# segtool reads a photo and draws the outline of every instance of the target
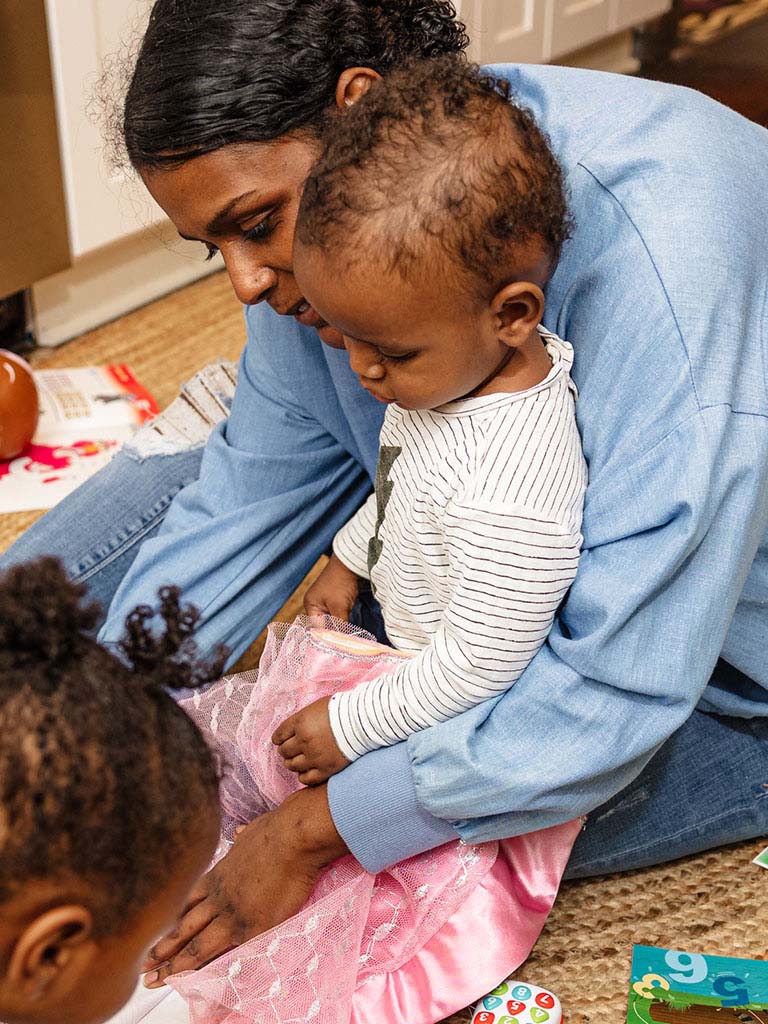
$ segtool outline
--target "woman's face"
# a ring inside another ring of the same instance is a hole
[[[266,301],[279,315],[294,315],[300,323],[315,328],[324,342],[338,348],[344,345],[338,330],[328,326],[305,300],[293,276],[293,236],[304,182],[319,153],[319,143],[307,136],[288,136],[272,142],[229,145],[170,169],[145,169],[140,173],[147,189],[178,229],[180,236],[203,243],[211,254],[220,251],[237,297],[244,305]]]

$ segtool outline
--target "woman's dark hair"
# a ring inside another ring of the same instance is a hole
[[[137,168],[172,166],[229,144],[269,141],[293,131],[308,130],[316,133],[325,113],[333,106],[338,78],[345,69],[359,66],[371,68],[382,74],[414,58],[461,53],[469,43],[463,25],[457,21],[454,6],[447,0],[203,0],[156,0],[127,92],[124,109],[123,134],[130,162]]]
[[[198,616],[193,608],[181,605],[175,587],[161,590],[158,614],[148,607],[137,608],[128,618],[119,658],[95,641],[93,634],[100,608],[85,600],[85,587],[71,583],[57,559],[45,558],[9,569],[0,578],[0,862],[0,900],[32,879],[83,879],[93,888],[99,930],[106,933],[126,924],[168,878],[199,827],[201,810],[216,806],[218,779],[214,759],[199,731],[169,693],[170,688],[196,686],[220,673],[225,655],[220,649],[210,661],[198,657],[192,636]]]

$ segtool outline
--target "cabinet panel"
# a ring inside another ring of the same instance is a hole
[[[3,135],[0,152],[0,298],[24,288],[39,277],[61,270],[70,264],[63,184],[58,159],[56,116],[48,54],[45,15],[41,0],[0,0],[0,129]]]
[[[671,8],[671,0],[612,0],[611,31],[619,31],[665,13]]]
[[[132,175],[111,172],[106,166],[101,129],[88,110],[106,58],[141,32],[148,18],[152,0],[77,0],[46,0],[52,63],[56,95],[62,166],[66,190],[71,252],[78,257],[159,221],[163,214]]]
[[[472,20],[479,30],[473,33],[482,62],[511,61],[540,61],[544,51],[545,4],[538,0],[480,0],[476,4]]]
[[[547,55],[549,59],[580,48],[598,40],[608,32],[611,9],[609,0],[549,0],[551,15],[551,29]]]

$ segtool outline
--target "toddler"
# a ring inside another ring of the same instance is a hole
[[[530,113],[513,104],[505,84],[451,58],[422,63],[372,86],[366,98],[328,127],[322,155],[307,182],[299,215],[294,260],[296,278],[311,305],[343,334],[352,367],[364,388],[386,405],[374,494],[335,538],[331,561],[306,597],[306,611],[348,618],[362,578],[370,579],[391,643],[413,656],[378,678],[315,702],[286,719],[272,737],[289,768],[306,784],[318,784],[367,751],[397,742],[498,694],[515,682],[544,642],[577,569],[587,474],[575,418],[571,347],[541,326],[545,287],[571,228],[561,169]]]
[[[0,1018],[8,1024],[95,1024],[111,1016],[133,993],[147,948],[176,922],[193,884],[212,860],[219,833],[218,778],[213,758],[199,731],[170,695],[170,689],[201,684],[219,672],[223,658],[209,664],[196,660],[191,637],[197,617],[193,609],[180,607],[177,590],[162,590],[159,613],[164,629],[153,629],[153,609],[140,607],[129,618],[119,658],[93,640],[98,608],[84,602],[85,587],[70,583],[58,561],[48,558],[9,569],[0,579],[0,899]]]

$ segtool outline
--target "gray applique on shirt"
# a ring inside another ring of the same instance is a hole
[[[382,445],[379,452],[374,488],[376,497],[377,513],[374,535],[369,540],[367,560],[369,578],[382,553],[383,543],[379,536],[380,530],[384,520],[387,506],[394,486],[390,476],[394,463],[402,452],[402,447]],[[371,584],[375,594],[375,587],[372,580]]]

